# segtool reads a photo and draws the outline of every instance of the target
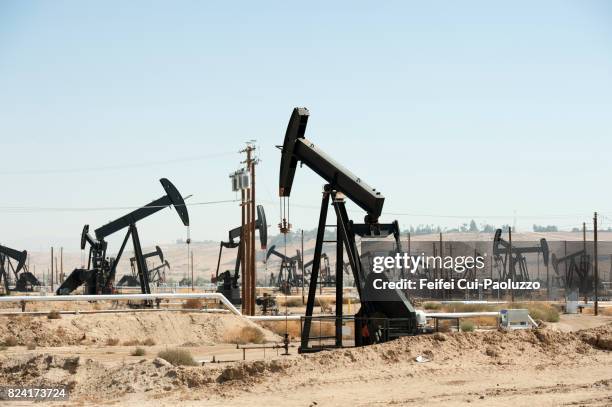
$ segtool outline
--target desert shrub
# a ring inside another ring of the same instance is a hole
[[[160,352],[158,354],[159,357],[167,361],[173,365],[178,366],[184,365],[187,366],[192,366],[197,365],[190,352],[186,350],[182,349],[174,348],[176,349],[167,349]]]
[[[318,298],[318,301],[321,308],[322,313],[331,313],[332,311],[331,301],[327,300],[329,299],[322,298]]]
[[[228,343],[233,343],[242,344],[253,343],[260,344],[264,342],[265,336],[262,330],[254,326],[245,326],[238,330],[234,330],[229,332],[225,337],[225,341]]]
[[[289,297],[279,296],[276,299],[279,306],[285,307],[299,307],[303,305],[302,299],[301,296],[293,296]]]
[[[146,338],[142,343],[142,345],[147,346],[152,346],[156,345],[156,341],[149,337],[150,338]]]
[[[300,321],[293,320],[289,321],[263,321],[258,324],[269,330],[282,337],[283,337],[285,333],[289,334],[290,338],[300,338]]]
[[[136,347],[130,354],[133,356],[143,356],[146,354],[146,350],[145,349],[141,347]]]
[[[598,312],[600,315],[607,316],[612,316],[612,307],[599,307]]]
[[[47,314],[47,318],[50,319],[61,319],[61,314],[56,310],[52,310]]]
[[[1,345],[0,346],[0,351],[4,351],[7,350],[7,346]]]
[[[461,331],[466,332],[470,332],[474,331],[474,324],[473,322],[469,320],[464,320],[466,321],[461,322],[460,327]]]
[[[115,346],[119,344],[120,340],[117,338],[108,338],[106,341],[106,345],[109,346]]]
[[[123,344],[125,346],[133,346],[142,344],[139,341],[135,339],[131,339],[131,340],[124,341]]]
[[[531,317],[535,320],[541,320],[547,322],[558,322],[560,317],[559,311],[553,305],[545,303],[539,303],[536,302],[532,303],[515,303],[510,305],[509,308],[516,309],[527,309]]]
[[[28,350],[32,350],[36,349],[36,344],[33,342],[28,342],[26,346]]]
[[[441,304],[439,303],[431,302],[427,302],[423,304],[423,308],[426,310],[437,310],[441,309]]]
[[[201,299],[195,298],[189,298],[182,304],[182,308],[185,309],[202,309],[203,307],[203,303]]]
[[[18,340],[15,336],[11,335],[12,336],[5,337],[3,343],[4,345],[8,347],[17,346],[18,344]]]
[[[454,321],[446,320],[440,320],[438,323],[438,331],[441,332],[447,333],[451,332],[454,326],[455,326],[453,322]]]
[[[451,304],[446,304],[442,308],[444,312],[478,312],[495,311],[495,305],[489,304],[473,304],[467,303],[469,304],[459,303],[455,303]]]

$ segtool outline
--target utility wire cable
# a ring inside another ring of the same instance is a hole
[[[236,154],[234,152],[225,151],[227,152],[221,152],[202,155],[184,157],[164,160],[150,161],[135,163],[85,167],[61,168],[33,169],[23,170],[0,170],[0,175],[38,175],[95,172],[114,170],[118,170],[134,168],[144,168],[156,166],[190,162],[195,161],[199,161],[211,158],[227,156]]]
[[[41,207],[19,206],[0,206],[0,212],[76,212],[103,211],[140,209],[144,206],[120,206],[98,207]],[[198,202],[186,203],[184,205],[189,207],[194,206],[200,206],[227,203],[238,202],[240,201],[236,199],[230,199],[226,200],[222,200]],[[165,208],[170,205],[161,205],[159,206],[148,206],[151,208]],[[182,205],[175,205],[178,206],[184,206]]]

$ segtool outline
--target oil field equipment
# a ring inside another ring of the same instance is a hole
[[[112,293],[114,289],[114,282],[117,265],[122,255],[129,238],[131,237],[136,261],[136,267],[142,294],[151,294],[148,268],[143,253],[136,225],[137,222],[169,206],[173,206],[185,226],[189,225],[188,211],[183,198],[174,185],[167,178],[163,178],[159,180],[167,194],[140,208],[133,211],[95,230],[95,238],[89,234],[89,225],[84,226],[81,236],[81,250],[84,250],[88,243],[90,247],[87,268],[75,269],[57,290],[56,295],[67,295],[85,283],[87,294],[93,294]],[[129,228],[115,259],[107,257],[107,244],[105,238],[125,228]]]
[[[298,265],[300,257],[301,257],[299,251],[294,257],[289,257],[282,253],[276,250],[276,246],[274,245],[268,249],[266,256],[266,262],[273,255],[281,259],[279,271],[275,279],[273,273],[270,283],[271,286],[275,285],[284,295],[290,295],[293,288],[302,287],[302,285],[304,276],[298,272]]]
[[[305,108],[295,108],[289,121],[282,147],[279,181],[279,194],[284,206],[290,196],[298,161],[310,168],[326,181],[323,191],[306,311],[302,324],[300,352],[311,352],[327,347],[343,347],[343,323],[346,319],[343,315],[343,255],[346,251],[360,300],[360,311],[353,317],[355,346],[387,341],[400,336],[416,334],[419,330],[415,309],[402,291],[395,289],[377,293],[372,283],[375,278],[389,281],[385,273],[375,274],[362,266],[355,238],[360,237],[362,242],[368,239],[394,237],[397,250],[401,251],[399,226],[397,221],[386,224],[379,223],[384,201],[383,195],[336,162],[304,136],[310,112]],[[336,313],[331,318],[335,325],[335,336],[315,338],[320,340],[319,345],[310,345],[317,281],[321,266],[322,249],[330,200],[336,215]],[[364,223],[358,224],[350,220],[345,205],[345,196],[366,212]],[[281,231],[289,229],[288,214],[283,213],[280,225]],[[322,339],[335,339],[334,345],[324,345]]]
[[[494,236],[493,249],[493,253],[495,264],[499,271],[499,280],[504,281],[509,279],[519,282],[525,282],[530,281],[530,277],[527,265],[525,254],[532,253],[541,253],[543,258],[544,265],[547,266],[549,261],[549,248],[546,239],[540,239],[540,245],[528,247],[512,245],[501,237],[502,233],[502,229],[497,229]]]
[[[319,279],[318,284],[322,287],[334,287],[336,279],[335,275],[332,271],[330,265],[329,257],[326,253],[322,253],[321,258],[321,267],[319,275]],[[304,263],[303,261],[303,257],[298,249],[298,260],[300,269],[303,271],[305,282],[309,281],[314,261],[314,259]]]
[[[278,305],[275,297],[272,296],[267,293],[262,293],[264,294],[256,299],[256,305],[259,306],[262,315],[278,315]]]
[[[0,286],[3,290],[3,294],[6,295],[10,294],[9,280],[12,278],[15,283],[15,291],[32,291],[34,286],[39,286],[41,285],[39,281],[33,274],[29,272],[26,265],[27,255],[27,251],[20,251],[4,246],[0,245]],[[16,263],[14,265],[12,261]],[[13,276],[10,276],[11,272]]]
[[[213,283],[217,284],[217,292],[222,294],[234,304],[241,304],[241,289],[238,281],[240,277],[241,255],[243,250],[243,228],[240,226],[229,230],[229,241],[221,241],[219,251],[216,273],[212,280]],[[267,246],[267,224],[264,207],[258,204],[256,208],[257,216],[255,227],[259,232],[261,249],[265,250]],[[238,247],[233,275],[229,269],[219,274],[221,259],[223,248],[228,248],[232,249]],[[239,242],[235,241],[240,238]]]
[[[158,286],[165,282],[165,272],[170,269],[170,265],[168,261],[164,259],[163,253],[160,247],[156,245],[156,250],[152,252],[144,254],[143,257],[146,259],[153,257],[158,257],[161,263],[151,268],[147,260],[147,266],[149,283]],[[131,274],[124,275],[115,286],[121,287],[124,286],[139,286],[138,270],[137,265],[136,257],[130,257]]]
[[[580,293],[585,295],[591,292],[593,288],[593,279],[589,279],[589,273],[592,263],[591,256],[586,252],[586,248],[578,251],[558,258],[554,253],[551,256],[551,261],[558,285],[563,288],[568,292],[573,290],[578,289]],[[566,265],[564,272],[560,271],[560,265]]]
[[[537,325],[531,317],[530,317],[528,309],[504,309],[500,311],[499,321],[499,325],[501,329],[507,330],[526,329],[530,329]]]

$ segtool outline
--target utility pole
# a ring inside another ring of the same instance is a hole
[[[60,280],[62,284],[64,281],[63,263],[63,247],[60,247]]]
[[[597,213],[595,211],[593,220],[594,228],[594,260],[593,268],[594,270],[595,290],[594,313],[596,317],[598,314],[598,286],[599,282],[598,275],[598,252],[597,248],[598,242],[597,231],[598,227],[597,220]]]
[[[514,265],[512,254],[512,229],[510,228],[508,229],[509,237],[508,251],[509,257],[508,264],[511,277],[511,282],[514,282],[515,278],[515,274]],[[514,290],[512,286],[511,289],[511,302],[514,303]]]
[[[241,205],[242,229],[240,244],[240,260],[242,271],[242,284],[241,288],[242,300],[242,312],[246,315],[254,315],[255,311],[256,287],[256,267],[255,244],[256,217],[255,212],[256,205],[255,192],[255,167],[259,160],[253,155],[256,148],[251,140],[240,153],[246,153],[246,159],[242,163],[246,165],[243,170],[236,171],[233,176],[238,177],[239,181],[236,188],[241,190]]]
[[[444,257],[443,253],[443,249],[442,232],[440,232],[439,235],[439,252],[440,258]],[[439,275],[441,279],[444,279],[445,274],[442,267],[442,264],[440,264],[440,268]],[[442,298],[446,300],[446,290],[442,289]]]
[[[50,265],[51,291],[53,291],[53,287],[54,281],[53,277],[54,273],[54,269],[53,264],[54,260],[53,247],[51,247],[51,265]]]

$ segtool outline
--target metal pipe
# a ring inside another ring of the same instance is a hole
[[[234,314],[241,315],[240,311],[224,296],[219,293],[161,293],[159,294],[111,294],[89,295],[61,295],[39,296],[4,296],[0,297],[0,302],[36,302],[59,301],[108,301],[131,300],[181,299],[205,299],[218,300],[230,310]]]

